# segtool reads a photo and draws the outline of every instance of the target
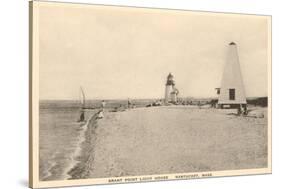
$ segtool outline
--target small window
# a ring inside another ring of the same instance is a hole
[[[235,89],[229,89],[229,100],[235,100]]]
[[[217,92],[217,95],[221,94],[220,93],[220,88],[216,88]]]

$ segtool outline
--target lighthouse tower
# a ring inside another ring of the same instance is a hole
[[[165,88],[165,102],[168,103],[176,103],[177,101],[177,96],[179,92],[178,91],[175,87],[175,84],[173,75],[170,72],[169,75],[168,74]]]
[[[240,67],[238,54],[237,47],[236,43],[232,42],[228,44],[228,52],[221,83],[221,87],[217,90],[219,96],[218,97],[218,103],[219,107],[223,108],[226,107],[231,108],[235,108],[241,106],[245,107],[246,105],[246,100],[244,86],[241,72]]]

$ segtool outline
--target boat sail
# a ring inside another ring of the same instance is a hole
[[[80,87],[80,101],[82,109],[86,108],[85,107],[85,95],[84,91],[82,87]]]
[[[85,94],[82,87],[80,87],[80,100],[81,106],[80,117],[78,121],[79,122],[84,122],[85,120],[85,113],[84,108],[85,110]]]

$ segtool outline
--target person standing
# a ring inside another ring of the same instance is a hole
[[[129,110],[131,106],[131,102],[129,98],[128,99],[128,103],[127,101],[128,108]]]
[[[102,105],[101,103],[102,109],[103,110],[104,109],[106,104],[105,100],[102,100]]]
[[[98,119],[102,119],[104,116],[104,114],[103,114],[106,103],[103,99],[101,105],[101,109],[98,113],[97,119],[98,117]]]

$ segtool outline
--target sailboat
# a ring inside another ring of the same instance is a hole
[[[85,106],[85,94],[82,87],[80,87],[80,96],[81,110],[80,117],[78,121],[79,122],[84,122],[85,120],[85,110],[84,112]]]

